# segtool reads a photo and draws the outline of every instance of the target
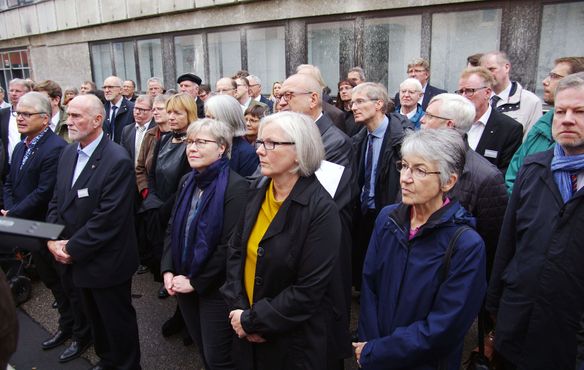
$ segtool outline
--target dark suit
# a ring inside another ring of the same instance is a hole
[[[205,118],[204,106],[204,102],[199,98],[197,98],[196,101],[197,110],[197,114],[198,118]]]
[[[120,146],[112,142],[104,135],[73,186],[71,184],[77,161],[77,144],[70,145],[63,150],[58,166],[56,187],[49,208],[47,221],[65,226],[61,236],[68,241],[66,249],[73,262],[67,266],[65,279],[72,279],[73,286],[81,290],[85,308],[91,324],[96,352],[101,359],[100,364],[107,368],[128,369],[139,369],[140,352],[135,311],[131,303],[131,278],[138,265],[138,256],[135,233],[129,231],[134,230],[133,197],[129,196],[135,188],[134,165],[126,151]]]
[[[423,110],[425,111],[431,99],[435,96],[443,93],[447,93],[447,91],[433,86],[428,83],[424,92],[422,103],[421,105]],[[396,106],[400,106],[399,92],[395,94],[394,101],[394,102]]]
[[[122,131],[121,139],[120,143],[128,152],[133,161],[135,162],[137,153],[135,153],[135,147],[136,131],[135,124],[131,124],[124,127]],[[152,129],[157,125],[153,118],[148,124],[146,130]]]
[[[131,102],[124,98],[122,98],[121,106],[117,110],[115,120],[113,125],[115,129],[113,135],[113,140],[119,144],[121,140],[122,132],[124,127],[133,123],[134,119],[133,113],[134,103]],[[106,115],[103,124],[104,132],[108,135],[111,140],[112,137],[112,123],[110,120],[110,116],[111,102],[107,102],[104,106]]]
[[[344,166],[349,167],[352,158],[351,139],[338,128],[333,123],[329,116],[325,113],[315,122],[321,135],[325,151],[325,160]]]
[[[8,210],[11,217],[42,221],[46,218],[48,204],[52,196],[56,180],[58,159],[63,149],[67,144],[49,128],[36,144],[31,154],[21,170],[20,165],[27,149],[23,142],[17,143],[13,155],[13,164],[4,184],[4,209]],[[58,271],[62,267],[57,265],[47,248],[32,252],[37,273],[45,285],[50,289],[58,304],[59,314],[59,329],[66,333],[72,333],[74,326],[74,317],[71,307],[71,303],[62,286]],[[87,334],[89,327],[77,329],[76,336]]]
[[[9,123],[11,115],[11,107],[0,109],[0,139],[3,146],[2,151],[3,158],[1,162],[3,165],[2,171],[0,171],[2,179],[6,176],[9,170],[8,161],[9,126]]]
[[[260,95],[260,100],[258,101],[268,106],[270,112],[273,112],[273,106],[274,102],[269,99],[268,99],[262,95]]]
[[[345,113],[341,110],[333,105],[327,102],[322,102],[322,109],[334,125],[338,128],[344,133],[348,135],[349,130],[346,126],[345,119]]]
[[[523,131],[523,126],[515,120],[502,113],[492,110],[483,132],[475,150],[478,153],[484,157],[490,162],[499,168],[504,175],[514,154],[522,143]]]

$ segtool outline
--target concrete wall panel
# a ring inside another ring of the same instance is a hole
[[[6,25],[7,35],[8,38],[16,38],[22,36],[23,34],[21,27],[21,21],[20,16],[16,13],[10,12],[6,12],[4,19]]]
[[[161,0],[155,1],[151,0],[127,0],[127,10],[129,18],[135,18],[147,16],[151,15],[155,15],[158,13],[159,3],[166,1]]]
[[[57,29],[61,30],[79,27],[75,0],[55,0],[55,8],[57,23]]]
[[[101,20],[97,23],[102,23],[113,22],[128,19],[127,5],[126,0],[99,0],[101,11]]]
[[[39,25],[39,29],[41,33],[53,32],[58,30],[57,23],[55,8],[55,2],[44,2],[36,5],[38,17]]]
[[[0,40],[3,40],[9,38],[9,36],[7,31],[6,18],[5,20],[6,16],[7,13],[3,12],[0,12]]]
[[[51,79],[60,84],[63,89],[69,86],[79,87],[82,81],[91,78],[91,70],[89,53],[89,49],[86,43],[59,46],[43,46],[30,48],[30,56],[34,74],[33,79],[38,80]]]
[[[195,4],[195,0],[159,0],[159,13],[174,12],[184,10],[189,10],[194,8]]]
[[[100,6],[100,2],[98,1],[76,0],[76,7],[78,19],[78,24],[80,27],[93,25],[97,25],[101,23]]]
[[[21,27],[20,31],[20,35],[32,35],[40,33],[39,20],[37,14],[37,8],[34,6],[27,7],[23,7],[18,9],[18,15],[20,18]]]

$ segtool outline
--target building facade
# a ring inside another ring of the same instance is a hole
[[[111,74],[136,81],[138,90],[145,91],[147,79],[153,76],[162,77],[166,88],[176,88],[176,76],[186,72],[194,72],[213,87],[219,77],[232,75],[242,68],[262,78],[262,93],[270,94],[272,82],[284,80],[299,64],[310,63],[319,66],[334,96],[337,83],[351,67],[359,65],[365,69],[367,80],[384,83],[392,95],[406,76],[406,65],[412,58],[421,56],[431,60],[431,83],[453,92],[468,55],[495,50],[506,50],[512,62],[512,78],[540,94],[542,80],[558,56],[584,56],[584,45],[579,38],[584,32],[584,1],[524,1],[356,0],[348,1],[326,0],[0,0],[0,85],[5,87],[11,78],[30,77],[36,80],[53,79],[65,87],[78,87],[83,80],[94,80],[98,86]]]

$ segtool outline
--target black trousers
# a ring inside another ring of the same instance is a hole
[[[61,285],[65,294],[66,299],[68,303],[66,307],[69,311],[73,318],[72,333],[73,340],[84,342],[90,342],[92,339],[91,331],[82,298],[82,293],[80,289],[74,285],[72,275],[72,268],[70,265],[66,265],[55,262],[55,267],[61,279]]]
[[[196,342],[205,364],[206,370],[231,369],[236,369],[232,359],[232,344],[235,335],[230,323],[229,316],[229,312],[226,304],[218,290],[209,295],[202,297],[195,292],[187,294],[178,294],[177,298],[179,306],[189,333]]]
[[[100,357],[100,365],[108,369],[127,370],[134,370],[141,369],[140,362],[140,350],[136,312],[131,302],[131,279],[117,286],[102,288],[82,288],[83,299],[90,323],[93,335],[96,354]]]
[[[354,222],[355,228],[353,232],[354,239],[352,253],[352,275],[353,287],[360,292],[362,280],[362,273],[364,261],[375,222],[378,212],[372,209],[363,214],[359,211],[354,217]]]

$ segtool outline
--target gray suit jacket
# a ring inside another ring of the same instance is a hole
[[[315,122],[321,135],[325,151],[325,160],[347,167],[350,167],[352,156],[352,150],[351,139],[338,128],[333,123],[327,114],[323,113],[323,115]]]

